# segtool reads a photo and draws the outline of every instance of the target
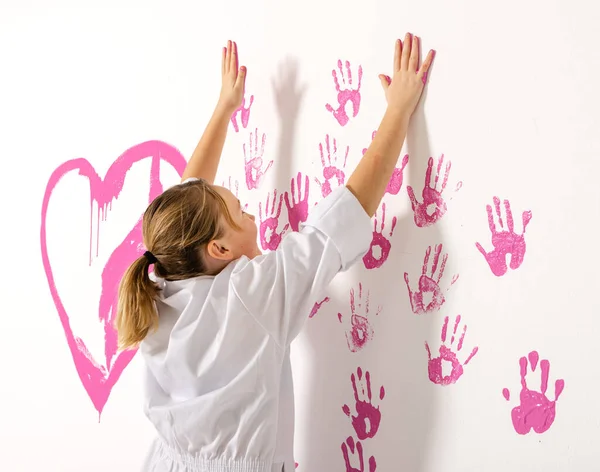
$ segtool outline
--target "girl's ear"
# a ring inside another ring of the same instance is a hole
[[[215,259],[220,260],[228,261],[232,259],[232,252],[228,249],[226,244],[224,240],[212,240],[207,244],[206,249],[209,256]]]

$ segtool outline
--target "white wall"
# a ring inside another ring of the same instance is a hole
[[[124,368],[102,409],[106,358],[102,318],[110,315],[111,286],[123,264],[140,249],[129,234],[148,201],[151,175],[168,187],[178,181],[176,169],[190,155],[208,119],[219,89],[220,48],[229,37],[238,40],[242,63],[248,66],[247,94],[254,96],[247,127],[231,128],[218,180],[238,179],[240,196],[254,212],[272,189],[284,192],[297,172],[310,176],[310,205],[319,200],[320,142],[335,137],[340,153],[349,145],[346,176],[358,162],[385,108],[377,74],[390,72],[394,39],[411,30],[422,37],[423,48],[438,51],[427,92],[412,122],[406,149],[409,159],[398,195],[387,194],[384,235],[392,246],[382,267],[368,270],[362,264],[335,280],[323,305],[294,345],[297,404],[297,471],[358,470],[358,457],[349,455],[355,469],[345,469],[342,445],[348,437],[360,437],[342,406],[356,414],[351,376],[359,367],[370,375],[373,404],[381,410],[377,433],[365,422],[364,460],[375,457],[378,471],[599,471],[597,441],[600,423],[597,366],[598,312],[598,205],[600,77],[598,7],[591,2],[543,1],[490,3],[473,1],[375,2],[309,1],[301,3],[267,1],[193,2],[102,2],[102,8],[84,7],[81,2],[2,1],[0,14],[2,193],[4,220],[2,235],[3,334],[0,349],[2,372],[0,439],[3,471],[93,471],[137,469],[154,434],[141,409],[141,361],[138,355]],[[496,276],[476,246],[493,249],[486,211],[494,196],[511,201],[516,235],[522,234],[522,212],[531,211],[522,264]],[[510,414],[520,404],[520,357],[538,351],[541,363],[526,379],[529,389],[539,391],[542,358],[550,362],[546,413],[532,412],[526,423],[542,429],[555,407],[554,423],[543,433],[518,434]],[[412,186],[420,202],[429,157],[453,163],[444,193],[448,211],[431,226],[417,228],[406,187]],[[414,291],[428,246],[440,244],[448,258],[440,285],[445,301],[438,311],[414,315],[404,277],[406,271]],[[476,346],[478,350],[456,382],[441,386],[430,381],[425,341],[437,357],[444,317],[449,317],[447,346],[458,314],[463,318],[452,349],[456,352],[463,324],[469,327],[457,360],[463,363]],[[91,201],[89,180],[70,171],[48,195],[46,234],[48,260],[58,291],[52,296],[41,251],[42,206],[53,171],[71,159],[84,158],[102,179],[115,160],[126,152],[106,185],[96,181]],[[355,85],[359,64],[363,70],[359,114],[342,127],[324,105],[338,103],[331,73],[339,59],[350,61]],[[358,284],[370,292],[371,339],[352,353],[345,334],[351,329],[350,289],[354,287],[358,314]],[[266,135],[264,159],[273,163],[259,189],[246,189],[243,147],[254,129]],[[72,345],[92,396],[78,375],[66,334],[70,330],[84,340],[93,362]],[[128,164],[132,164],[118,199],[108,198]],[[112,202],[99,224],[97,198]],[[56,295],[60,296],[70,328],[62,325]],[[564,379],[564,390],[554,406],[556,379]],[[114,273],[101,274],[112,253],[126,239],[108,266]],[[98,310],[103,280],[107,299]],[[279,228],[289,220],[284,203]]]

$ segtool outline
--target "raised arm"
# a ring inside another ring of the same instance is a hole
[[[409,120],[422,94],[427,71],[432,61],[433,53],[429,54],[422,67],[418,70],[418,39],[408,35],[403,46],[397,41],[394,62],[394,77],[389,81],[382,76],[388,107],[374,140],[345,186],[338,187],[312,210],[308,219],[299,232],[293,232],[285,237],[276,251],[251,259],[243,259],[234,268],[231,275],[231,284],[237,296],[247,310],[272,336],[281,347],[288,345],[300,331],[309,314],[310,307],[321,297],[323,292],[338,273],[349,268],[364,256],[372,240],[372,228],[371,217],[379,205],[395,166],[404,141]]]
[[[244,88],[247,68],[238,66],[237,44],[229,40],[227,47],[223,47],[222,58],[222,86],[219,98],[213,114],[182,175],[182,181],[191,178],[201,178],[213,183],[216,175],[228,129],[230,118],[237,108],[241,105],[244,94]]]
[[[398,160],[406,135],[409,122],[422,94],[427,78],[427,74],[434,56],[432,49],[419,69],[419,38],[407,32],[403,45],[400,40],[396,40],[392,80],[382,75],[380,79],[384,88],[388,106],[373,141],[347,182],[347,187],[356,197],[368,215],[373,216],[380,203]]]

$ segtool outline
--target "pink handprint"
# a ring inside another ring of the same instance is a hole
[[[451,161],[447,162],[444,172],[444,176],[440,187],[438,189],[438,183],[444,158],[443,153],[438,162],[437,169],[432,185],[431,178],[433,170],[433,157],[429,158],[424,187],[422,193],[423,201],[419,203],[416,198],[412,187],[408,185],[407,189],[414,215],[415,224],[419,227],[424,227],[432,225],[444,215],[447,209],[447,206],[442,196],[442,194],[447,184],[451,167]],[[456,188],[457,192],[461,187],[463,182],[459,182]]]
[[[443,255],[439,271],[436,276],[439,261],[442,250],[442,244],[435,245],[435,251],[430,272],[429,269],[429,262],[432,246],[427,248],[422,268],[422,272],[418,282],[418,291],[412,292],[407,271],[404,275],[405,282],[408,289],[411,308],[414,314],[422,314],[431,312],[435,310],[439,310],[446,300],[439,285],[443,276],[448,257],[447,253]],[[458,279],[459,275],[455,274],[450,282],[450,286],[454,284]]]
[[[231,117],[231,122],[234,128],[234,132],[239,132],[239,126],[237,121],[237,117],[238,113],[241,114],[241,123],[244,129],[246,128],[249,122],[250,109],[252,105],[254,98],[251,94],[249,104],[247,108],[245,106],[245,102],[246,100],[244,96],[241,106],[235,110]]]
[[[362,349],[368,341],[372,339],[374,332],[369,321],[369,291],[366,292],[364,304],[362,298],[362,284],[359,282],[358,306],[355,302],[355,292],[353,287],[350,291],[350,303],[352,312],[350,329],[346,331],[346,335],[348,346],[351,352],[356,352]],[[364,310],[364,316],[357,314],[357,307]],[[338,312],[338,320],[342,323],[342,314]],[[377,316],[380,312],[382,307],[378,307]]]
[[[232,183],[232,178],[230,175],[228,178],[228,182],[223,181],[221,186],[227,188],[238,198],[239,198],[239,183],[237,179],[235,180],[233,186]],[[248,205],[246,202],[243,207],[244,211],[248,209]]]
[[[379,216],[375,212],[373,236],[369,250],[362,259],[366,269],[373,269],[381,267],[388,257],[391,247],[391,242],[383,234],[385,223],[385,218],[386,206],[383,202],[382,207],[381,228],[379,232],[377,229],[378,222],[377,217]],[[389,233],[389,237],[392,236],[398,219],[394,216],[392,219],[391,229]]]
[[[337,66],[338,64],[339,74],[333,68],[332,73],[337,93],[338,108],[334,110],[330,104],[326,104],[327,111],[331,112],[340,125],[344,126],[348,123],[349,119],[345,109],[348,102],[352,102],[353,112],[353,117],[356,117],[359,111],[361,99],[360,91],[362,76],[362,67],[358,65],[358,85],[354,88],[352,84],[352,74],[349,61],[345,61],[346,71],[345,75],[342,67],[342,61],[338,59]],[[341,80],[344,89],[339,85]]]
[[[350,376],[354,392],[356,416],[351,415],[350,407],[346,404],[342,408],[343,412],[352,420],[353,427],[357,435],[358,439],[362,440],[374,437],[378,430],[381,418],[381,414],[379,407],[375,407],[372,402],[372,397],[370,375],[369,371],[365,371],[365,379],[362,378],[363,374],[362,370],[359,366],[357,370],[358,381],[360,384],[360,393],[354,373]],[[382,385],[380,388],[379,399],[383,400],[386,391]]]
[[[270,206],[270,200],[271,194],[269,193],[266,200],[264,219],[263,220],[262,202],[259,202],[260,237],[261,245],[264,250],[276,250],[280,243],[283,235],[289,228],[289,224],[285,225],[280,233],[277,232],[283,201],[283,195],[280,195],[278,205],[277,202],[277,190],[274,189],[273,196],[272,206]]]
[[[425,346],[429,357],[428,368],[429,377],[430,381],[436,384],[444,386],[454,383],[463,375],[463,366],[468,364],[469,362],[478,351],[478,347],[475,347],[465,361],[461,364],[456,355],[461,351],[467,327],[465,324],[457,346],[456,353],[452,349],[460,320],[462,316],[458,315],[455,320],[454,328],[449,347],[444,344],[446,340],[449,318],[445,317],[441,335],[442,343],[439,348],[439,356],[432,359],[429,345],[425,341]],[[445,361],[451,363],[451,370],[449,374],[444,376],[442,372],[442,362]]]
[[[329,297],[325,297],[322,301],[318,302],[315,302],[311,311],[309,315],[309,318],[311,318],[315,316],[320,309],[322,305],[330,301],[330,299]]]
[[[386,188],[386,193],[393,195],[397,195],[402,187],[403,179],[403,172],[409,160],[409,156],[407,153],[402,159],[400,168],[396,167],[394,169],[391,177]],[[366,152],[368,148],[364,148],[362,152],[363,157]],[[377,131],[373,131],[372,136],[372,140],[375,136]]]
[[[495,224],[493,215],[491,205],[486,205],[489,227],[492,234],[492,244],[495,248],[487,254],[480,243],[476,243],[476,247],[484,256],[494,275],[501,276],[507,272],[506,255],[510,253],[510,268],[514,270],[518,268],[523,262],[526,250],[525,235],[526,228],[532,217],[532,211],[524,211],[522,215],[523,232],[519,235],[515,234],[513,217],[509,200],[504,200],[507,224],[507,230],[504,229],[504,225],[501,214],[500,201],[499,197],[493,197],[494,206],[499,222],[500,232]]]
[[[342,186],[345,182],[345,175],[344,171],[346,164],[349,151],[349,146],[346,146],[346,150],[343,163],[340,169],[337,163],[338,158],[337,149],[337,142],[335,138],[333,138],[333,157],[332,154],[330,144],[330,136],[326,134],[325,142],[327,154],[327,161],[324,154],[323,144],[319,142],[319,147],[322,166],[323,183],[315,178],[316,183],[320,186],[323,198],[330,194],[332,190],[331,182],[334,178],[337,182],[337,186]]]
[[[266,135],[263,133],[262,137],[261,148],[258,148],[258,130],[255,129],[253,141],[252,132],[250,133],[248,151],[246,149],[246,143],[243,144],[243,148],[245,159],[245,174],[247,187],[249,190],[254,189],[258,189],[264,180],[264,176],[273,164],[272,160],[268,163],[265,169],[263,171],[263,157],[266,139]]]
[[[309,179],[309,177],[305,175],[304,193],[304,197],[302,197],[301,183],[302,183],[302,175],[299,171],[297,175],[297,199],[296,196],[296,192],[294,179],[291,180],[291,203],[289,197],[290,194],[286,191],[284,197],[285,202],[288,212],[288,217],[291,228],[294,231],[299,231],[300,223],[305,222],[308,216]]]
[[[357,440],[356,446],[353,437],[348,437],[347,439],[341,446],[342,451],[346,467],[346,472],[374,472],[376,471],[376,462],[375,457],[371,456],[368,461],[369,467],[368,471],[365,471],[364,467],[364,463],[363,450],[361,442]],[[348,450],[349,449],[353,456],[356,452],[358,456],[359,468],[356,468],[351,465]]]
[[[540,362],[541,374],[541,392],[529,390],[526,383],[526,378],[528,367],[528,359],[524,356],[519,360],[521,381],[520,404],[513,409],[511,415],[514,428],[517,433],[523,435],[528,434],[532,429],[537,433],[543,433],[549,429],[554,421],[556,413],[556,403],[564,388],[564,380],[560,379],[555,381],[555,397],[554,401],[550,401],[546,395],[548,385],[550,362],[544,359]],[[531,351],[528,356],[532,372],[535,372],[539,358],[537,351]],[[508,389],[504,387],[503,394],[506,400],[510,400],[510,393]]]

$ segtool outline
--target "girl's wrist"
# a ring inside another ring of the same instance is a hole
[[[223,100],[224,99],[219,98],[214,112],[226,114],[228,115],[228,117],[232,115],[238,107],[234,107],[230,104]]]

